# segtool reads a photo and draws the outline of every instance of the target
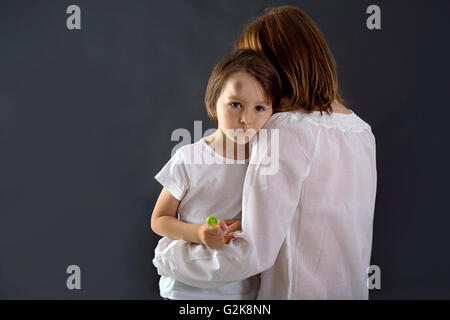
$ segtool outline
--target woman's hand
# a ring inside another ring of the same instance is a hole
[[[224,239],[226,244],[228,244],[230,240],[234,238],[234,237],[233,233],[241,230],[241,220],[220,220],[219,218],[219,225],[222,229],[224,233]]]
[[[201,225],[198,230],[198,237],[202,243],[206,245],[209,249],[218,249],[225,245],[229,243],[230,240],[234,238],[233,233],[237,231],[241,230],[241,220],[223,220],[219,219],[217,225],[213,227],[206,224]]]

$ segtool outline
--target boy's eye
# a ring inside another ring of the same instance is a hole
[[[265,108],[261,106],[256,106],[256,108],[255,106],[256,110],[260,112],[265,110]]]
[[[231,102],[231,106],[234,108],[238,108],[242,105],[241,104],[237,102],[233,102],[232,104]]]

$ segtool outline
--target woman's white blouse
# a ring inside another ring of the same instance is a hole
[[[162,251],[156,250],[153,261],[160,275],[171,276],[187,284],[204,288],[215,287],[261,273],[261,284],[257,299],[368,299],[367,279],[371,253],[373,220],[377,180],[375,139],[369,125],[354,114],[330,114],[315,112],[308,114],[298,111],[274,114],[265,127],[272,142],[279,140],[279,144],[269,143],[263,154],[258,141],[252,141],[252,152],[244,184],[242,210],[242,231],[235,233],[236,238],[219,250],[209,250],[204,245],[190,246],[184,241],[174,241]]]

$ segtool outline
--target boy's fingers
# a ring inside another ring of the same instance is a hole
[[[232,239],[235,237],[231,234],[232,235],[226,235],[225,238],[225,243],[228,244],[231,240]]]
[[[225,220],[226,225],[229,226],[233,224],[234,223],[242,221],[239,219],[228,219],[230,220]]]
[[[219,219],[218,221],[218,225],[222,230],[226,230],[228,227],[228,226],[224,220]]]
[[[222,237],[224,236],[224,232],[220,226],[218,225],[216,225],[216,226],[212,228],[212,232],[217,236]]]
[[[224,231],[225,235],[233,234],[234,232],[242,230],[241,229],[241,225],[240,221],[238,221],[231,225],[225,230]]]
[[[236,221],[236,222],[229,226],[227,230],[226,229],[226,233],[230,233],[241,230],[241,223],[240,221]]]

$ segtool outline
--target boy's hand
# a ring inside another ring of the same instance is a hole
[[[213,249],[218,249],[222,247],[225,243],[225,239],[224,232],[220,226],[218,225],[212,227],[206,224],[202,224],[198,230],[198,236],[202,243],[206,245],[208,248]]]
[[[241,230],[241,220],[219,220],[219,224],[222,229],[224,233],[225,243],[228,244],[230,240],[234,238],[234,237],[233,233]]]

